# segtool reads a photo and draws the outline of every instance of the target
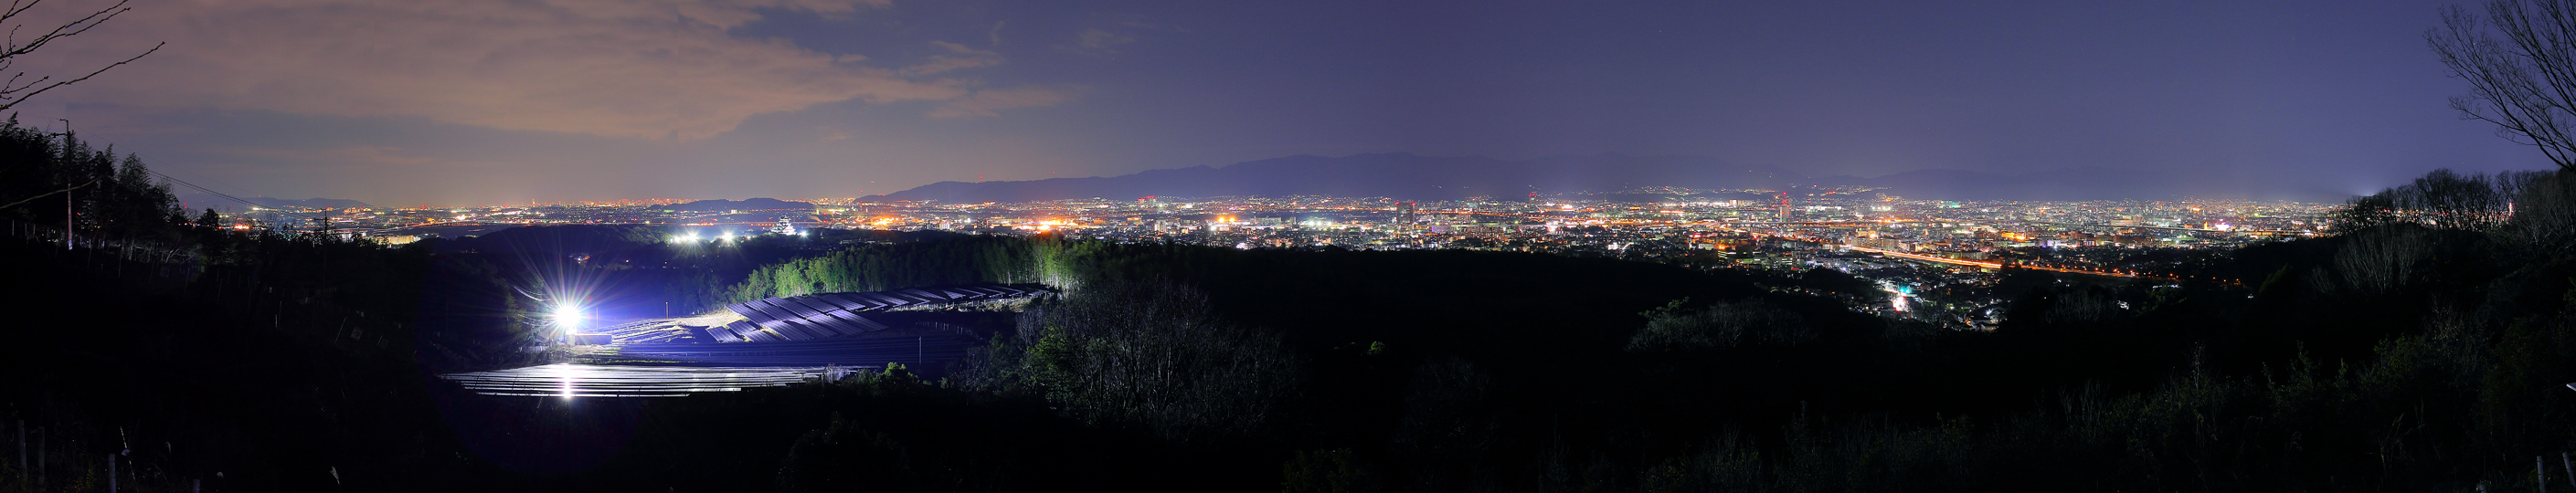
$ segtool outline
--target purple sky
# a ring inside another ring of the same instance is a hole
[[[2444,98],[2463,92],[2423,46],[2422,32],[2436,24],[2442,1],[2180,1],[1430,2],[654,0],[416,0],[355,3],[277,0],[136,0],[130,16],[50,50],[27,68],[66,70],[168,40],[165,51],[20,108],[26,122],[69,118],[85,138],[136,153],[172,175],[242,195],[351,198],[395,206],[657,197],[827,197],[885,193],[935,181],[1090,176],[1308,154],[1391,152],[1512,158],[1603,153],[1700,155],[1825,175],[1876,175],[1930,167],[2015,172],[2067,167],[2142,167],[2366,191],[2439,167],[2487,171],[2546,167],[2535,151],[2495,138],[2484,124],[2457,120]]]

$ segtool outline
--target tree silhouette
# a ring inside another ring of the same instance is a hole
[[[2483,17],[2455,4],[2444,11],[2442,28],[2427,31],[2427,42],[2454,76],[2471,83],[2471,93],[2451,98],[2451,104],[2464,118],[2489,122],[2499,126],[2498,135],[2518,143],[2535,146],[2563,170],[2576,170],[2576,112],[2576,62],[2576,0],[2489,0]]]

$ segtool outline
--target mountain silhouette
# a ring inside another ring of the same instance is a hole
[[[1396,197],[1423,200],[1523,197],[1527,194],[1619,189],[1640,186],[1741,187],[1780,188],[1804,177],[1774,168],[1730,165],[1709,158],[1605,156],[1554,158],[1518,161],[1479,157],[1439,157],[1394,153],[1328,157],[1304,155],[1248,162],[1222,167],[1205,166],[1147,171],[1123,176],[978,183],[940,182],[877,197],[882,200],[932,200],[949,202],[1032,201],[1099,197],[1103,198],[1315,195]]]
[[[1528,195],[1622,191],[1642,187],[1777,190],[1815,186],[1863,186],[1881,188],[1880,193],[1915,199],[1952,200],[2163,200],[2185,198],[2251,198],[2332,201],[2348,198],[2331,192],[2303,190],[2267,190],[2257,186],[2141,170],[2101,168],[2073,168],[2018,174],[1941,169],[1912,171],[1876,177],[1831,176],[1813,177],[1778,167],[1738,164],[1708,157],[1607,155],[1555,157],[1525,160],[1384,153],[1331,157],[1303,155],[1225,165],[1152,170],[1115,177],[1055,178],[1029,181],[939,182],[876,197],[872,200],[923,200],[945,202],[1016,202],[1100,198],[1324,195],[1350,197],[1390,197],[1413,200],[1510,199]]]
[[[326,198],[288,199],[268,197],[241,197],[241,202],[210,194],[192,193],[178,196],[184,207],[193,210],[215,209],[221,211],[244,211],[251,206],[241,203],[246,201],[263,208],[337,208],[342,209],[374,207],[358,200]]]
[[[805,202],[787,201],[769,198],[751,198],[738,201],[723,199],[709,199],[665,206],[660,209],[679,211],[708,212],[736,210],[809,210],[813,208],[812,204]]]

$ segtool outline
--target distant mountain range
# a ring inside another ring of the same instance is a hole
[[[709,199],[665,206],[664,209],[677,211],[710,212],[737,210],[749,211],[760,210],[810,210],[814,207],[811,203],[766,198],[750,198],[743,200]],[[243,201],[269,208],[371,208],[374,207],[358,200],[325,198],[291,199],[264,197],[242,197]],[[191,210],[214,209],[227,212],[245,211],[250,206],[238,201],[209,194],[186,194],[179,197],[185,207]]]
[[[1955,170],[1921,170],[1876,177],[1831,176],[1813,177],[1776,167],[1736,164],[1704,157],[1611,155],[1511,160],[1477,157],[1440,157],[1395,153],[1327,157],[1304,155],[1241,163],[1222,167],[1205,166],[1147,171],[1124,176],[971,183],[941,182],[874,197],[878,200],[932,200],[946,202],[1015,202],[1091,198],[1323,195],[1354,197],[1392,197],[1417,200],[1449,200],[1482,197],[1510,199],[1528,195],[1618,191],[1644,187],[1777,190],[1815,186],[1860,186],[1884,188],[1880,193],[1915,199],[1958,200],[2071,200],[2213,198],[2343,201],[2346,194],[2325,190],[2268,188],[2251,184],[2144,170],[2074,168],[2015,175]]]
[[[356,200],[325,198],[291,199],[264,197],[241,197],[241,199],[265,208],[372,208],[373,206]],[[191,210],[202,210],[210,208],[222,211],[244,211],[250,206],[238,201],[209,194],[186,194],[178,197],[185,207]]]
[[[769,198],[750,198],[739,201],[720,199],[702,200],[668,206],[662,209],[678,211],[707,212],[737,210],[811,210],[813,205],[806,202],[787,201]]]

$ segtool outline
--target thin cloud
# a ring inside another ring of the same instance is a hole
[[[1135,37],[1094,28],[1078,33],[1073,45],[1058,47],[1081,55],[1104,57],[1122,54],[1121,47],[1136,42]]]
[[[380,166],[402,166],[419,165],[434,162],[433,158],[411,154],[400,148],[388,146],[358,145],[316,149],[246,148],[216,149],[216,154],[270,161],[294,161],[365,167]]]
[[[797,110],[832,102],[942,101],[988,112],[1008,105],[982,100],[967,79],[921,77],[1001,63],[997,53],[941,42],[950,51],[913,67],[894,69],[864,65],[865,57],[816,52],[782,40],[735,36],[730,31],[778,11],[840,17],[873,14],[891,0],[591,0],[338,2],[319,0],[172,1],[139,7],[83,39],[116,41],[65,45],[48,60],[28,60],[36,68],[78,68],[159,41],[171,42],[162,52],[66,91],[65,100],[145,106],[250,109],[337,116],[415,116],[484,127],[628,137],[697,139],[729,131],[752,115]]]
[[[945,53],[930,56],[922,63],[902,69],[900,73],[905,76],[920,76],[937,74],[955,70],[995,65],[1002,63],[1003,59],[997,52],[977,49],[956,43],[933,41],[931,43],[945,50]]]
[[[1032,87],[977,90],[967,97],[942,104],[926,115],[932,117],[943,118],[996,117],[999,111],[1018,108],[1050,106],[1074,99],[1074,91]]]

